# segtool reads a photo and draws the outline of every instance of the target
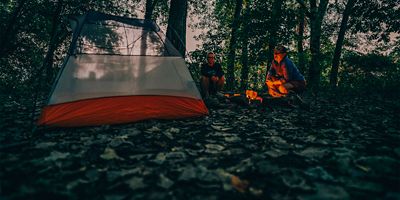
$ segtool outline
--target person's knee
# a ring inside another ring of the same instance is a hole
[[[207,90],[208,90],[210,83],[210,79],[204,76],[203,75],[200,79],[200,82],[201,88],[203,91],[203,92]]]
[[[225,81],[224,77],[220,77],[217,82],[218,85],[223,86],[225,82]]]
[[[200,79],[202,81],[209,81],[209,78],[205,76],[201,76]]]
[[[272,89],[269,89],[268,92],[271,96],[275,97],[279,97],[283,95],[281,94],[276,91]]]

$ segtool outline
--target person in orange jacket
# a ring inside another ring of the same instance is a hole
[[[295,65],[287,56],[287,48],[279,44],[274,50],[274,59],[266,77],[266,84],[268,87],[268,91],[271,96],[276,97],[282,97],[287,95],[290,91],[294,91],[295,93],[299,93],[305,90],[306,86],[306,82],[304,77],[299,71]]]

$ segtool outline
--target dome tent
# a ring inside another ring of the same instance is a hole
[[[148,119],[172,119],[201,116],[209,113],[191,76],[183,58],[161,31],[159,27],[151,20],[136,19],[121,17],[95,12],[88,12],[87,14],[72,18],[71,23],[73,34],[70,48],[51,92],[47,105],[43,109],[38,124],[47,126],[70,127],[125,123]]]

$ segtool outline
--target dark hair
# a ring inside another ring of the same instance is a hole
[[[206,57],[209,58],[207,57],[211,54],[213,54],[215,59],[216,56],[214,52],[208,52]]]
[[[287,48],[282,45],[277,45],[274,50],[280,53],[287,53]]]

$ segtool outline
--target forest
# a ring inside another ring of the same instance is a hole
[[[400,144],[400,19],[400,0],[214,0],[206,1],[184,0],[91,0],[87,1],[67,0],[3,0],[0,4],[0,110],[0,198],[11,199],[182,199],[400,199]],[[249,89],[262,94],[267,94],[266,75],[274,58],[274,48],[280,44],[288,48],[288,56],[307,80],[307,89],[301,96],[304,101],[299,105],[284,101],[257,103],[220,99],[216,106],[207,104],[209,114],[203,117],[167,120],[154,119],[122,124],[71,128],[49,128],[37,126],[37,122],[59,75],[73,39],[70,23],[71,16],[83,15],[91,10],[115,16],[153,20],[184,59],[191,76],[199,89],[202,64],[206,62],[207,52],[214,52],[225,73],[225,84],[222,93],[243,94]],[[189,31],[194,31],[195,38],[188,38]]]

